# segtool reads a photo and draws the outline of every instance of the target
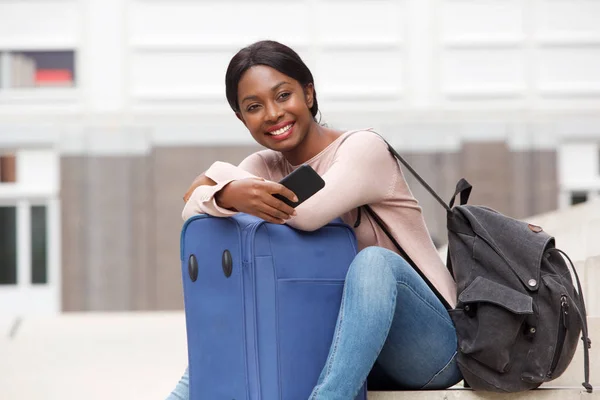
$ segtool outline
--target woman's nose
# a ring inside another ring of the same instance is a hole
[[[283,111],[281,107],[280,107],[275,104],[270,104],[272,105],[267,106],[267,110],[266,117],[271,121],[276,121],[283,115]]]

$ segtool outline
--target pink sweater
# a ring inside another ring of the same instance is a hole
[[[368,203],[385,223],[394,237],[423,273],[453,308],[456,303],[456,284],[436,250],[423,219],[421,207],[413,196],[394,157],[390,154],[384,141],[376,134],[367,130],[346,132],[322,151],[307,162],[325,181],[325,188],[296,208],[297,214],[285,223],[300,230],[316,230],[338,217],[352,227],[357,217],[357,208]],[[277,182],[298,167],[290,164],[279,152],[264,150],[250,155],[237,167],[227,163],[215,162],[204,175],[217,182],[217,186],[201,186],[196,188],[183,210],[184,220],[195,214],[204,213],[220,217],[232,216],[235,212],[218,207],[213,196],[232,180],[257,177]],[[355,231],[360,249],[370,246],[379,246],[395,251],[394,245],[366,212],[362,212],[361,223]]]

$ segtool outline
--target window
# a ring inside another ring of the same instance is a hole
[[[586,202],[588,198],[588,194],[585,192],[575,192],[571,193],[571,205],[574,205]]]
[[[48,283],[47,269],[47,256],[48,252],[47,245],[47,212],[45,206],[33,206],[31,209],[31,283],[36,284],[44,284]]]
[[[17,284],[17,211],[16,207],[0,206],[0,285]]]
[[[16,89],[23,88],[62,87],[74,87],[76,82],[75,55],[74,51],[13,51],[11,52],[5,52],[0,54],[2,60],[0,68],[0,89],[5,88],[12,88]]]
[[[27,315],[31,313],[55,313],[59,311],[61,302],[60,289],[60,277],[58,260],[60,252],[60,231],[59,164],[60,160],[56,150],[45,148],[24,148],[14,149],[0,148],[0,304],[13,315]],[[8,99],[14,93],[8,93]]]
[[[22,242],[19,246],[19,240],[17,235],[19,223],[19,219],[18,206],[0,206],[0,285],[14,285],[19,283],[17,270],[22,267],[30,269],[31,284],[48,284],[48,240],[47,207],[35,205],[30,207],[30,265],[18,266],[19,262],[18,253],[23,246]]]

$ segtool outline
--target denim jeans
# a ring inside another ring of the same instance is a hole
[[[426,284],[408,263],[394,252],[378,247],[370,247],[361,251],[352,262],[347,275],[339,314],[332,343],[327,360],[309,400],[353,400],[367,379],[369,390],[386,390],[443,389],[458,383],[462,378],[456,363],[457,338],[453,324],[445,308]],[[189,400],[189,379],[187,368],[183,376],[167,400]]]

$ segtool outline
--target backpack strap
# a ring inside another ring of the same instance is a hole
[[[411,173],[432,196],[445,208],[447,212],[451,212],[454,205],[456,196],[460,194],[460,205],[464,205],[468,202],[472,189],[472,185],[462,177],[458,182],[454,193],[449,204],[446,204],[436,192],[388,142],[381,135],[374,131],[370,130],[381,138],[387,146],[390,153],[403,165],[408,169]],[[386,229],[377,217],[374,219],[394,244],[400,253],[414,267],[414,262],[411,261],[403,250]],[[432,290],[434,290],[447,309],[451,309],[446,300],[441,297],[430,282],[421,274],[420,270],[416,269]],[[449,270],[452,276],[454,276],[450,255],[449,251],[447,254],[446,266]],[[356,221],[353,227],[357,228],[360,224],[361,220],[361,208],[359,207]],[[369,208],[369,213],[373,215],[377,215]]]
[[[381,135],[374,131],[370,130],[381,138],[387,146],[390,153],[408,169],[411,173],[436,200],[450,213],[456,196],[461,193],[461,205],[467,202],[472,186],[466,180],[462,179],[457,186],[456,191],[451,201],[450,206],[444,202],[438,194],[431,187],[411,166]],[[435,287],[425,276],[415,263],[402,248],[387,228],[381,219],[372,209],[369,205],[363,205],[365,209],[386,235],[396,248],[401,256],[410,264],[437,297],[447,310],[451,310],[452,308],[445,298],[439,292]],[[361,207],[359,207],[357,218],[353,227],[356,228],[361,224]],[[448,254],[447,266],[452,274],[452,269],[449,256]]]
[[[583,293],[578,274],[570,257],[562,250],[555,248],[549,248],[546,252],[556,252],[565,257],[569,262],[577,283],[577,287],[581,303],[581,310],[576,306],[575,308],[582,324],[582,337],[581,339],[584,343],[583,349],[584,351],[584,382],[582,385],[588,393],[592,393],[593,389],[592,385],[589,382],[589,377],[590,373],[589,368],[589,350],[591,347],[591,341],[589,338],[588,334],[587,315]]]
[[[408,169],[411,173],[421,184],[436,200],[439,203],[445,208],[447,212],[451,212],[452,207],[454,206],[455,198],[459,193],[461,196],[460,204],[463,205],[467,203],[472,189],[472,185],[462,177],[457,184],[455,192],[449,204],[446,204],[436,192],[412,167],[381,135],[374,131],[370,130],[381,138],[387,146],[390,153]]]
[[[431,187],[411,166],[382,136],[375,132],[384,142],[385,142],[391,154],[405,166],[411,173],[431,195],[449,212],[451,212],[451,206],[447,205],[435,191]],[[453,199],[451,204],[455,203]],[[462,201],[462,194],[461,199]],[[456,192],[455,197],[457,193]]]
[[[389,231],[381,219],[372,209],[368,204],[362,207],[364,207],[367,212],[384,232],[388,238],[394,245],[400,254],[406,262],[408,262],[419,275],[437,297],[447,310],[451,310],[452,308],[446,300],[439,292],[435,287],[426,277],[411,258],[407,254]],[[360,207],[359,212],[360,214]]]

